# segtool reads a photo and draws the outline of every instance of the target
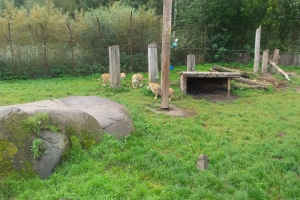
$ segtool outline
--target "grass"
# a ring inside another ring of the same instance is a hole
[[[109,135],[105,135],[101,143],[89,150],[83,150],[73,143],[70,160],[59,167],[51,177],[46,180],[41,180],[37,177],[29,178],[15,174],[0,181],[0,199],[81,199],[233,199],[300,199],[300,125],[299,121],[300,101],[300,93],[296,91],[300,84],[300,78],[293,77],[286,90],[276,90],[272,88],[265,90],[237,89],[232,92],[240,97],[233,102],[225,103],[212,103],[205,100],[196,100],[188,95],[180,95],[178,71],[185,71],[185,67],[176,67],[170,73],[170,80],[171,86],[181,97],[172,99],[171,104],[194,113],[194,117],[173,117],[152,112],[148,107],[153,107],[161,99],[153,100],[154,95],[144,87],[137,89],[131,89],[131,73],[122,82],[122,87],[117,90],[102,86],[102,82],[96,80],[100,74],[88,77],[74,78],[43,79],[35,80],[0,82],[0,102],[2,106],[76,95],[89,95],[107,98],[125,105],[135,124],[136,132],[121,139],[117,139]],[[197,170],[196,164],[197,157],[202,154],[208,155],[210,161],[207,169],[203,171]],[[212,65],[196,65],[196,71],[207,71]],[[299,67],[282,67],[283,70],[300,73]],[[251,67],[243,66],[237,66],[241,70],[251,71]],[[285,80],[280,75],[278,79]]]

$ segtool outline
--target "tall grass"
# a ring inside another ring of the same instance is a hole
[[[111,99],[126,106],[135,124],[136,132],[124,138],[118,139],[106,134],[101,143],[89,150],[82,150],[75,144],[72,150],[70,160],[59,167],[51,177],[46,180],[28,178],[15,174],[0,181],[0,199],[154,199],[299,199],[300,195],[300,125],[299,121],[300,103],[300,93],[296,90],[300,82],[300,77],[292,77],[293,82],[288,83],[287,89],[283,90],[272,89],[264,90],[237,89],[232,92],[240,97],[232,102],[226,102],[212,103],[204,99],[196,100],[192,96],[180,94],[178,71],[185,71],[185,67],[176,67],[170,73],[171,85],[182,98],[172,98],[171,104],[195,114],[189,117],[175,117],[153,112],[149,108],[157,105],[161,101],[153,99],[154,95],[144,87],[137,89],[131,89],[131,73],[122,82],[122,87],[118,90],[102,86],[102,82],[96,80],[100,75],[78,78],[43,79],[36,80],[1,82],[0,87],[0,105],[10,105],[48,99],[80,95],[93,95]],[[207,170],[202,171],[196,169],[196,159],[201,153],[208,156],[210,160]],[[212,65],[198,65],[196,71],[207,71]],[[284,70],[300,72],[298,68],[285,67]],[[248,66],[241,66],[240,69],[251,71]]]

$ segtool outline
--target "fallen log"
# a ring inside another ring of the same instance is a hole
[[[241,71],[235,70],[230,69],[214,65],[212,68],[213,70],[221,72],[239,72],[241,75],[241,77],[250,78],[251,73]]]
[[[279,72],[286,77],[286,79],[290,81],[290,79],[287,73],[284,72],[281,68],[276,65],[276,63],[275,63],[271,60],[269,60],[269,62],[273,67],[277,69],[278,73]]]
[[[241,77],[239,78],[233,78],[233,80],[248,84],[249,85],[257,85],[266,89],[268,86],[268,85],[255,81],[245,78]]]
[[[241,88],[256,89],[268,89],[264,86],[260,85],[250,85],[242,83],[235,83],[231,84],[232,88],[237,89],[237,88]]]

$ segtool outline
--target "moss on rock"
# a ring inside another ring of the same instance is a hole
[[[6,176],[11,173],[14,169],[14,165],[13,160],[14,157],[18,151],[18,148],[12,143],[8,141],[2,141],[0,139],[0,177]]]

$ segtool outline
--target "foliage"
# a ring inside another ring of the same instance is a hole
[[[44,112],[40,112],[30,117],[25,120],[24,121],[25,126],[34,133],[36,134],[40,134],[40,131],[41,127],[47,127],[50,123],[50,119],[48,114]]]
[[[45,148],[41,139],[38,138],[34,140],[31,147],[31,151],[33,152],[33,156],[34,158],[38,158],[40,157],[44,154]]]

